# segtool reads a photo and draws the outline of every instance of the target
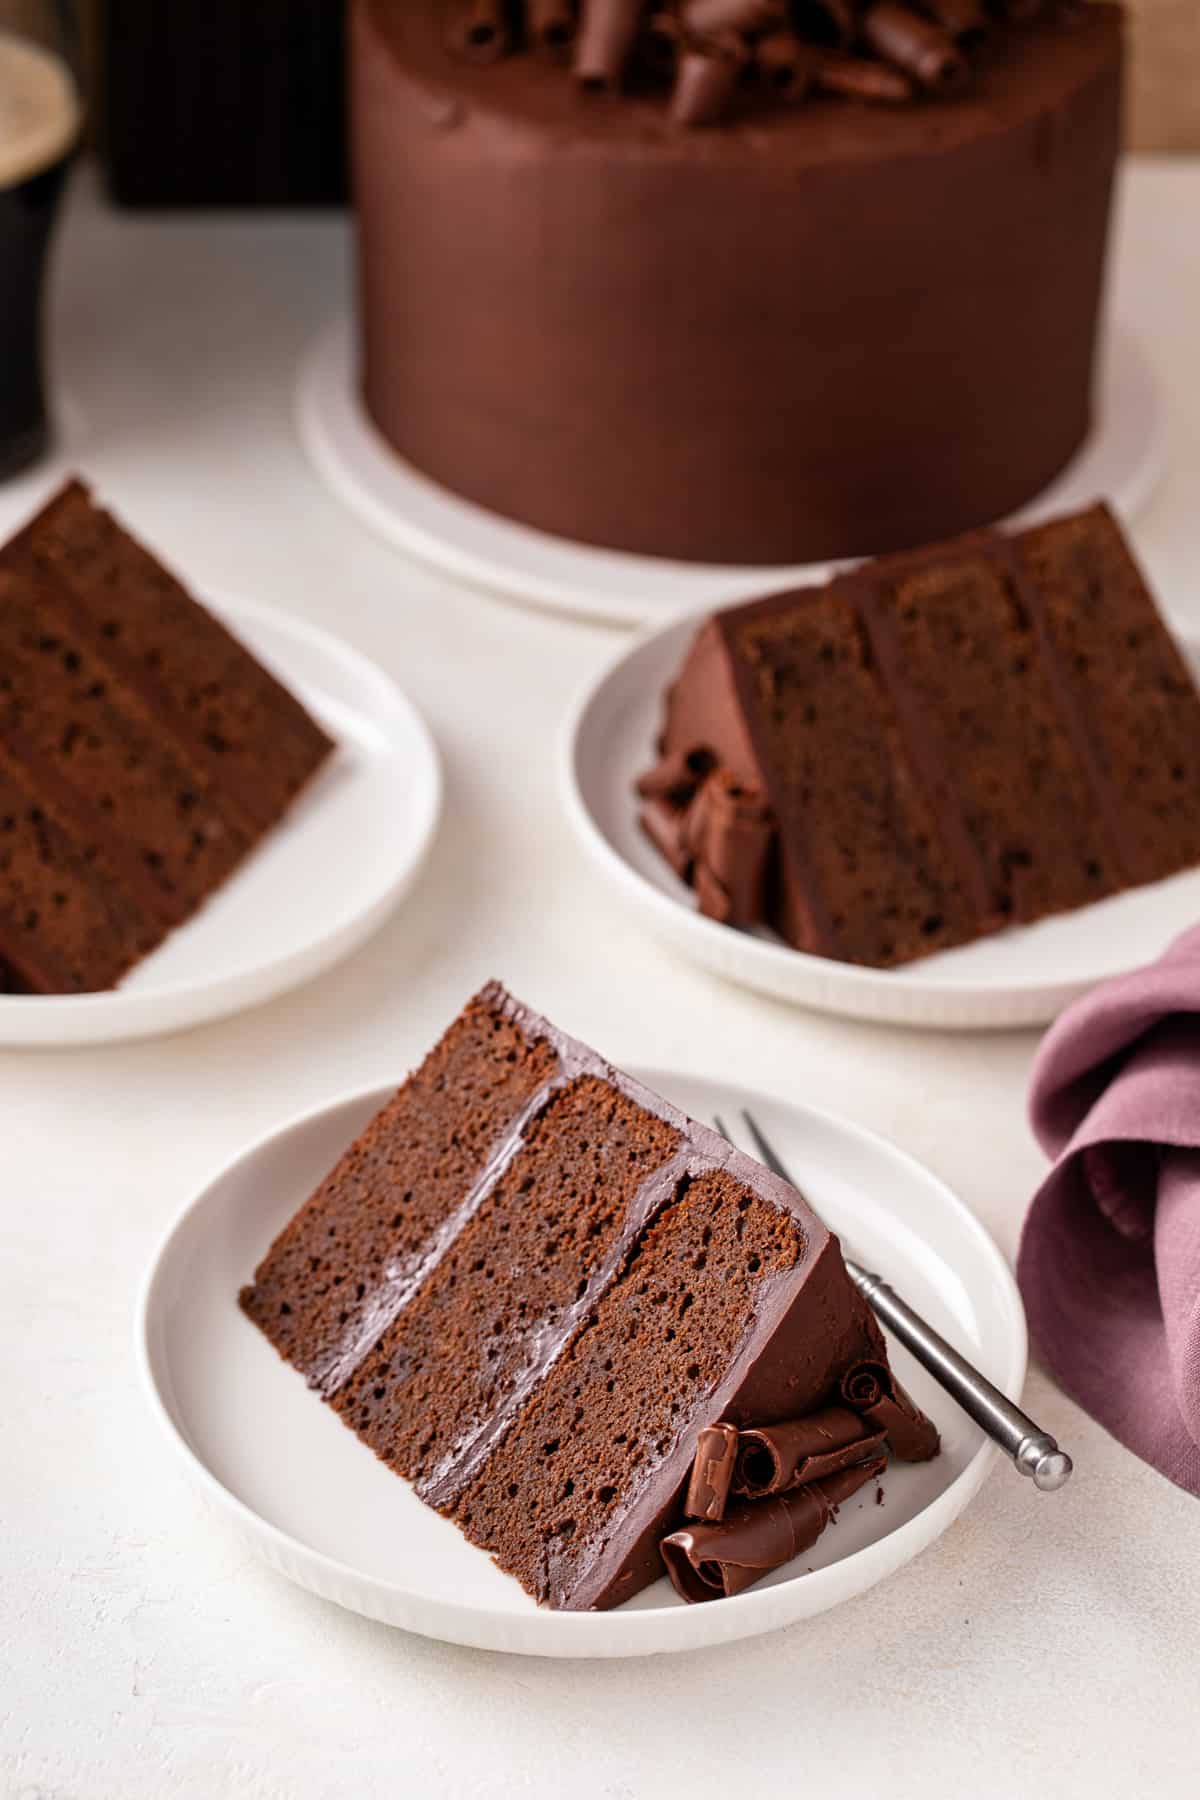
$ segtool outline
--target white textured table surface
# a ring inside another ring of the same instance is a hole
[[[565,701],[612,650],[613,633],[496,604],[407,563],[365,534],[315,483],[291,427],[292,371],[311,334],[344,299],[347,239],[336,219],[141,219],[108,215],[83,182],[62,245],[56,309],[62,371],[81,416],[76,460],[117,507],[199,582],[239,591],[330,625],[395,674],[433,724],[447,767],[448,814],[426,878],[402,912],[350,963],[278,1004],[187,1036],[86,1053],[0,1054],[0,1360],[6,1393],[0,1467],[0,1793],[25,1800],[432,1795],[726,1796],[746,1791],[1067,1797],[1197,1793],[1200,1509],[1113,1444],[1034,1370],[1027,1404],[1077,1454],[1077,1481],[1059,1497],[1041,1498],[1000,1466],[965,1519],[900,1576],[843,1609],[776,1637],[690,1657],[596,1665],[503,1659],[410,1638],[344,1615],[253,1564],[191,1496],[136,1387],[131,1342],[135,1294],[149,1253],[177,1207],[253,1135],[334,1091],[402,1075],[475,986],[492,974],[618,1059],[726,1073],[848,1113],[923,1158],[961,1192],[1009,1253],[1042,1161],[1024,1126],[1023,1094],[1034,1038],[913,1036],[792,1012],[710,979],[661,952],[596,890],[556,807],[551,753]],[[1138,322],[1170,394],[1171,472],[1136,539],[1168,605],[1199,623],[1200,166],[1140,164],[1127,175],[1117,285],[1137,270]]]

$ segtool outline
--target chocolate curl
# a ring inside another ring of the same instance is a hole
[[[737,1428],[726,1422],[703,1428],[698,1434],[697,1448],[685,1501],[685,1511],[688,1517],[700,1520],[719,1521],[723,1518],[738,1451],[739,1435]]]
[[[683,880],[691,880],[695,853],[689,834],[689,815],[698,791],[714,767],[712,753],[701,748],[686,752],[673,752],[662,757],[657,765],[638,779],[635,792],[647,803],[639,810],[639,823],[645,834]]]
[[[720,1523],[696,1523],[672,1533],[662,1540],[659,1547],[670,1579],[685,1602],[701,1602],[736,1595],[812,1546],[833,1518],[837,1507],[883,1470],[887,1459],[878,1458],[828,1476],[820,1481],[765,1500],[745,1502],[731,1509]]]
[[[683,33],[678,16],[674,12],[658,11],[645,20],[637,41],[638,56],[647,69],[661,76],[673,76]]]
[[[932,16],[936,23],[956,41],[967,46],[977,44],[989,35],[989,23],[981,0],[922,0],[923,10]]]
[[[845,1403],[885,1434],[892,1453],[900,1460],[917,1462],[929,1460],[939,1453],[940,1439],[937,1427],[916,1405],[885,1364],[864,1361],[851,1368],[842,1379],[841,1394]]]
[[[737,1495],[757,1499],[779,1494],[823,1478],[866,1459],[876,1459],[884,1452],[884,1432],[872,1432],[857,1413],[845,1407],[831,1406],[802,1418],[740,1432],[731,1488]]]
[[[507,0],[461,0],[451,18],[446,37],[447,47],[451,54],[462,60],[483,64],[494,62],[505,56],[514,47]]]
[[[697,896],[699,910],[702,915],[721,924],[733,925],[739,922],[736,918],[731,895],[707,864],[694,862],[690,879]]]
[[[877,62],[845,55],[830,54],[821,62],[816,75],[816,85],[824,91],[874,103],[901,104],[911,101],[915,93],[913,83],[899,70]]]
[[[556,61],[564,61],[575,39],[577,22],[572,0],[525,0],[526,30],[528,41],[537,52]]]
[[[796,103],[805,97],[813,87],[822,58],[821,52],[800,40],[793,31],[784,30],[767,35],[756,46],[755,59],[763,80],[775,95],[790,103]]]
[[[851,0],[797,0],[791,9],[797,31],[802,39],[826,48],[846,49],[855,38],[857,27],[857,5]]]
[[[715,760],[711,752],[701,749],[685,752],[676,751],[664,756],[654,768],[640,777],[636,783],[636,791],[642,798],[664,800],[680,808],[686,807],[693,799],[699,786],[714,767]]]
[[[927,90],[949,94],[963,86],[968,72],[965,60],[950,37],[936,25],[896,0],[875,0],[863,17],[861,29],[864,42],[879,55],[912,76]]]
[[[727,33],[736,33],[746,36],[780,27],[787,21],[787,0],[686,0],[680,15],[685,33],[695,37],[719,39]]]
[[[702,913],[721,922],[748,925],[760,922],[764,914],[767,869],[775,834],[775,818],[763,795],[739,784],[727,770],[715,769],[704,782],[687,813],[685,839],[695,859],[694,879]]]
[[[731,37],[720,41],[705,42],[704,47],[684,41],[677,64],[675,82],[670,103],[670,117],[677,125],[693,128],[714,124],[724,118],[746,59],[744,48],[738,39]]]
[[[645,835],[683,881],[690,881],[693,871],[694,857],[687,835],[687,811],[663,799],[650,799],[638,812],[638,822]]]
[[[637,37],[643,7],[642,0],[585,0],[575,40],[574,69],[576,78],[585,88],[610,89],[619,85],[624,69]]]

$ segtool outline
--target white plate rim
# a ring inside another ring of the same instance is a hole
[[[390,882],[366,907],[341,915],[305,944],[273,957],[234,967],[214,980],[187,979],[167,982],[146,992],[114,990],[73,995],[0,996],[0,1047],[37,1048],[115,1042],[169,1033],[221,1018],[264,1002],[312,978],[349,953],[376,929],[415,881],[432,847],[443,807],[443,780],[439,756],[429,728],[410,698],[379,665],[328,630],[294,614],[218,590],[205,590],[198,595],[212,613],[236,631],[239,620],[256,625],[315,651],[323,662],[340,665],[360,683],[374,688],[402,722],[413,757],[414,826],[409,854]]]
[[[838,1562],[804,1576],[805,1592],[820,1601],[850,1564],[865,1579],[798,1614],[786,1604],[791,1583],[749,1591],[721,1605],[725,1630],[707,1629],[695,1644],[664,1641],[688,1632],[679,1622],[701,1610],[711,1621],[715,1608],[652,1608],[585,1613],[541,1609],[525,1615],[431,1597],[363,1573],[270,1523],[222,1482],[188,1441],[158,1381],[154,1341],[158,1291],[166,1281],[174,1244],[222,1186],[285,1137],[344,1107],[378,1108],[396,1088],[396,1081],[348,1089],[265,1130],[221,1168],[180,1208],[159,1240],[140,1285],[135,1318],[134,1353],[143,1393],[183,1472],[212,1508],[278,1572],[321,1597],[378,1622],[451,1643],[514,1654],[589,1659],[672,1653],[762,1635],[858,1596],[928,1548],[967,1507],[981,1487],[999,1451],[986,1436],[954,1480],[909,1521]],[[989,1232],[967,1205],[933,1170],[889,1139],[835,1111],[697,1073],[630,1066],[630,1074],[655,1090],[676,1080],[707,1082],[722,1089],[732,1106],[769,1100],[841,1133],[872,1154],[898,1164],[933,1189],[974,1243],[1003,1297],[1009,1368],[995,1383],[1014,1402],[1019,1401],[1028,1366],[1028,1336],[1024,1310],[1013,1272]],[[631,1648],[621,1641],[630,1629],[648,1641]]]
[[[308,346],[298,366],[294,395],[295,425],[302,449],[323,485],[363,524],[398,549],[478,590],[519,604],[628,628],[662,622],[673,615],[824,579],[837,566],[833,562],[787,565],[715,565],[633,554],[574,542],[493,513],[435,482],[392,450],[369,419],[356,389],[353,319],[344,314],[327,321]],[[1160,381],[1132,323],[1120,318],[1103,323],[1098,343],[1096,420],[1083,443],[1047,487],[1004,522],[1010,526],[1028,524],[1087,503],[1102,491],[1127,522],[1143,509],[1162,478],[1166,455],[1165,410]]]
[[[1009,1030],[1050,1023],[1066,1005],[1109,975],[1053,982],[1043,977],[987,982],[942,977],[935,985],[921,979],[919,963],[892,969],[875,969],[828,959],[740,931],[706,917],[657,886],[623,858],[591,811],[579,776],[577,751],[591,710],[626,667],[661,641],[702,624],[708,610],[676,616],[642,631],[616,648],[576,693],[560,732],[557,759],[561,801],[578,841],[614,890],[652,919],[658,932],[705,966],[784,1002],[835,1014],[916,1029]],[[1191,660],[1200,662],[1200,632],[1168,617],[1169,630]],[[811,988],[802,999],[788,989],[807,984]],[[737,940],[731,956],[730,938]]]

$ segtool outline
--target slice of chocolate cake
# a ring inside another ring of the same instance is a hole
[[[5,837],[0,856],[0,957],[5,992],[79,992],[111,987],[175,925],[186,920],[241,863],[333,747],[321,729],[235,639],[73,482],[0,553],[0,777]]]
[[[173,922],[184,919],[231,872],[258,834],[233,795],[221,791],[196,755],[133,682],[107,658],[67,596],[22,574],[0,570],[0,736],[19,734],[40,767],[48,770],[105,818],[108,837],[138,859],[160,890],[164,911]]]
[[[1110,513],[1099,507],[1012,538],[986,531],[932,549],[876,560],[817,588],[773,596],[718,612],[701,628],[667,700],[659,764],[639,782],[642,827],[713,918],[736,925],[770,924],[800,950],[885,967],[1082,904],[1200,863],[1200,696]]]
[[[245,1312],[374,1452],[542,1602],[565,1609],[618,1605],[663,1572],[659,1540],[679,1523],[699,1430],[716,1420],[761,1426],[829,1405],[854,1367],[886,1357],[878,1327],[848,1278],[837,1242],[794,1189],[490,984],[467,1006],[420,1068],[368,1126],[272,1245],[240,1299]]]
[[[332,749],[330,740],[302,706],[154,556],[93,501],[85,485],[74,479],[0,553],[0,568],[25,569],[71,596],[115,659],[134,666],[144,686],[172,718],[177,731],[188,730],[194,753],[207,762],[209,776],[236,795],[240,806],[261,828],[273,823]]]

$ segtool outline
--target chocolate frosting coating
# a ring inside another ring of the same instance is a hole
[[[1078,447],[1090,424],[1093,347],[1119,124],[1121,10],[1096,0],[1072,23],[1046,15],[1024,29],[998,32],[964,95],[895,107],[861,105],[815,91],[798,107],[752,86],[720,130],[680,131],[659,92],[589,93],[541,56],[520,53],[480,68],[448,54],[434,0],[353,0],[351,77],[364,399],[378,432],[424,474],[493,511],[584,542],[682,558],[764,564],[866,554],[934,540],[1007,514],[1044,486]]]

